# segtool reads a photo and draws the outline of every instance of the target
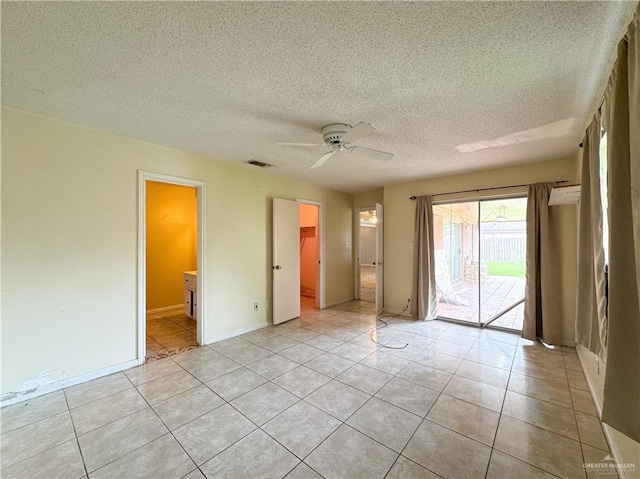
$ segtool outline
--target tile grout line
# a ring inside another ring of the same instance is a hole
[[[487,464],[485,475],[485,479],[487,478],[489,471],[493,454],[496,449],[495,448],[498,432],[503,415],[504,407],[506,400],[509,382],[511,379],[511,374],[513,370],[513,365],[515,361],[515,353],[512,359],[511,366],[509,373],[509,377],[506,384],[501,406],[498,418],[498,422],[496,428],[493,438],[492,444],[490,448],[489,460]]]
[[[175,436],[170,428],[166,424],[158,414],[153,407],[138,389],[135,384],[134,387],[138,393],[142,398],[153,413],[163,425],[168,432],[154,439],[118,458],[100,467],[102,468],[118,460],[123,458],[132,453],[163,437],[168,434],[170,434],[174,440],[180,447],[187,456],[193,463],[196,467],[196,469],[200,470],[199,466],[180,442]],[[207,386],[194,376],[187,370],[174,360],[171,360],[176,364],[184,371],[191,375],[195,379],[202,385]],[[187,390],[188,391],[200,386],[193,386],[195,387]],[[185,391],[170,397],[175,397]],[[187,474],[187,475],[191,473],[194,469]],[[172,373],[164,375],[167,376]],[[142,385],[147,383],[141,383]],[[212,411],[208,411],[206,414]],[[150,380],[146,382],[151,382]],[[165,399],[170,399],[169,397]],[[221,398],[223,401],[225,399]],[[158,404],[162,402],[161,400]],[[204,414],[200,416],[201,418]],[[214,408],[214,410],[218,408]]]
[[[575,409],[573,398],[573,394],[569,385],[569,392],[571,401],[574,420],[578,437],[578,440],[583,463],[587,463],[585,455],[582,438],[580,431],[580,429],[577,418],[577,412]],[[564,360],[564,350],[563,353],[563,363],[565,366],[565,373],[566,371],[566,364]],[[584,472],[584,477],[588,477],[586,473],[586,467],[583,472]],[[598,418],[599,424],[601,419]]]
[[[347,424],[347,421],[354,415],[363,407],[373,398],[375,397],[375,393],[372,395],[367,392],[361,390],[357,388],[353,388],[370,396],[369,397],[360,407],[359,407],[345,420],[344,421],[323,410],[323,409],[318,408],[321,411],[340,422],[340,424],[333,432],[328,435],[308,453],[301,461],[302,462],[308,457],[327,440],[336,432],[340,427],[344,425],[348,427],[370,439],[395,453],[397,452],[395,451],[394,451],[387,446],[381,443],[377,440],[358,430]],[[331,380],[335,380],[350,387],[354,387],[353,386],[343,383],[337,379],[338,376],[351,369],[357,365],[355,364],[362,364],[359,362],[354,362],[354,364],[352,365],[344,371],[337,376],[333,378],[331,378]],[[397,376],[393,375],[392,374],[392,378],[388,380],[385,384],[385,385],[389,382],[394,378]],[[317,408],[317,407],[312,404],[307,402],[302,399],[301,400],[310,405]],[[306,465],[316,472],[314,469],[305,462],[305,466]],[[362,358],[362,360],[374,353],[372,351],[372,353],[368,355],[364,358]],[[280,413],[272,419],[285,412],[286,410]],[[324,385],[319,387],[314,391],[314,392],[324,386]],[[313,392],[308,394],[305,398],[312,394]],[[391,405],[396,407],[398,407],[390,403],[386,403]],[[379,388],[377,392],[385,386],[381,386],[383,387]],[[385,476],[387,475],[389,471],[385,472]],[[279,443],[280,442],[276,440],[278,439],[272,438],[275,440]],[[393,464],[392,464],[389,470],[393,467]],[[267,434],[269,432],[265,431],[263,431]],[[397,460],[397,457],[395,462],[394,460],[394,465]],[[379,400],[381,399],[379,398],[375,398]],[[327,384],[329,383],[325,383],[325,386]],[[266,421],[268,422],[264,424],[266,424],[270,421]],[[347,359],[349,358],[345,358],[343,359]],[[282,446],[286,448],[284,445]],[[398,454],[399,458],[400,454]],[[271,437],[273,436],[268,435]],[[371,368],[374,369],[376,368]]]
[[[492,456],[494,449],[501,453],[513,458],[521,462],[551,475],[558,477],[553,473],[536,465],[530,463],[522,459],[523,458],[516,457],[510,454],[495,448],[495,442],[497,439],[497,432],[500,426],[500,422],[502,421],[503,415],[510,418],[524,423],[537,428],[538,429],[555,434],[558,434],[543,428],[529,423],[521,420],[517,418],[513,418],[501,412],[500,414],[498,426],[496,430],[496,436],[494,437],[494,441],[492,449]],[[508,384],[511,380],[511,373],[516,372],[517,374],[521,374],[512,369],[510,372],[510,376]],[[513,363],[515,360],[515,355],[511,365],[513,369]],[[524,395],[527,397],[531,397],[532,396]],[[572,440],[575,441],[575,439],[567,438]],[[506,398],[506,392],[505,394],[505,400]],[[537,399],[536,397],[532,399]],[[551,404],[555,404],[550,402],[549,402]],[[563,437],[567,437],[562,435],[561,435]],[[488,475],[488,468],[487,473]],[[504,402],[503,405],[504,408]]]
[[[69,413],[69,418],[71,423],[74,430],[74,437],[58,443],[46,448],[39,452],[35,454],[26,457],[16,462],[2,467],[10,468],[29,460],[37,456],[53,449],[69,442],[74,441],[78,443],[77,439],[77,435],[73,426],[73,421],[69,410],[65,411],[62,411],[55,414],[31,423],[25,425],[10,431],[7,431],[7,435],[8,434],[23,428],[54,417],[64,414],[65,412]],[[83,461],[83,468],[84,466],[84,459]],[[2,471],[0,468],[0,474]],[[81,450],[80,453],[82,458]],[[79,449],[79,443],[78,446]]]
[[[88,479],[89,474],[83,452],[79,442],[79,438],[71,412],[71,408],[69,406],[68,399],[66,394],[66,390],[63,389],[63,393],[67,407],[68,413],[70,418],[74,433],[75,439],[78,449],[82,462],[83,467],[85,472],[85,475]]]

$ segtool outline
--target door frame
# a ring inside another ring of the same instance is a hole
[[[384,309],[384,227],[384,207],[382,203],[376,203],[376,212],[377,216],[376,231],[376,253],[375,272],[376,278],[375,299],[376,315],[380,314]]]
[[[479,221],[478,224],[478,246],[479,250],[478,255],[478,263],[482,266],[482,250],[481,243],[482,233],[480,232],[482,202],[527,198],[526,190],[519,192],[511,192],[504,194],[474,195],[473,196],[457,198],[452,200],[435,200],[432,206],[445,205],[460,203],[464,203],[477,202],[478,214]],[[478,284],[478,305],[479,317],[477,323],[444,316],[438,316],[437,319],[450,322],[481,328],[487,328],[510,332],[522,332],[518,330],[491,324],[484,324],[488,322],[482,322],[481,313],[482,296],[481,291],[481,279]],[[499,312],[498,316],[513,308],[509,307]],[[464,232],[461,236],[461,241],[464,241]],[[493,321],[494,317],[489,322]]]
[[[206,183],[202,181],[140,170],[138,174],[138,270],[137,293],[137,360],[139,365],[144,364],[146,352],[146,229],[146,182],[151,181],[182,186],[195,187],[197,197],[197,289],[198,293],[197,312],[197,330],[196,339],[200,346],[205,345],[206,303],[207,299],[206,288],[206,254],[205,250],[206,240]]]
[[[325,246],[323,218],[323,206],[322,202],[300,198],[295,198],[295,201],[301,204],[306,204],[316,206],[318,207],[318,227],[317,236],[318,254],[317,261],[319,261],[319,265],[316,276],[316,284],[317,288],[315,302],[316,309],[322,309],[326,308],[325,295]]]
[[[360,213],[367,211],[376,211],[375,203],[372,207],[360,207],[354,209],[354,224],[355,226],[354,239],[354,297],[357,301],[361,299],[360,291],[361,287],[360,262]],[[376,289],[378,286],[376,281],[376,283]],[[377,243],[377,236],[376,238],[376,245]]]

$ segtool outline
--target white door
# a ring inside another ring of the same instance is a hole
[[[379,313],[383,310],[384,292],[383,284],[384,272],[384,236],[383,205],[379,204],[376,204],[376,215],[377,219],[376,230],[376,293],[375,297],[376,303],[376,312]]]
[[[273,325],[298,317],[300,313],[300,212],[299,203],[274,197],[273,205]]]

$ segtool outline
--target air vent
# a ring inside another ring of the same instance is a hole
[[[246,164],[251,164],[249,165],[257,166],[261,168],[266,168],[274,166],[274,165],[263,162],[256,160],[251,160],[246,162]]]

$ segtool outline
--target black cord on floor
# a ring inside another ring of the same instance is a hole
[[[377,321],[383,322],[383,326],[378,326],[370,332],[370,338],[373,343],[388,349],[403,349],[407,347],[410,343],[407,343],[403,346],[399,347],[389,346],[379,343],[373,339],[373,334],[379,330],[388,326],[388,323],[383,319],[393,319],[398,317],[402,314],[407,310],[409,306],[410,300],[408,300],[406,305],[400,312],[395,315],[390,316],[376,317]]]

